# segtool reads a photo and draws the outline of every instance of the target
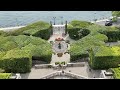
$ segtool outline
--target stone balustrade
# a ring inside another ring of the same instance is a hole
[[[82,62],[78,63],[67,63],[67,67],[84,67],[85,66],[85,62]]]
[[[65,69],[67,67],[84,67],[85,66],[85,62],[81,62],[79,63],[68,63],[64,65],[61,64],[59,67],[59,65],[51,64],[39,64],[34,66],[36,70],[37,69],[48,68],[58,69],[59,68]]]
[[[35,69],[40,69],[45,68],[49,68],[53,67],[52,64],[37,64],[39,65],[35,65]]]
[[[87,79],[89,78],[81,75],[74,74],[70,72],[62,71],[57,71],[55,72],[54,72],[50,74],[40,78],[41,79],[51,79],[55,77],[56,76],[62,76],[62,78],[65,76],[76,79]]]

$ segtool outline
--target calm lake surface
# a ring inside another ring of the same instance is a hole
[[[92,21],[97,18],[97,19],[101,19],[110,17],[111,15],[111,11],[0,11],[0,27],[10,27],[19,25],[20,26],[32,23],[33,22],[40,21],[40,20],[48,22],[52,21],[53,23],[54,21],[53,17],[57,17],[56,18],[55,20],[56,24],[60,24],[61,22],[65,22],[67,20],[69,22],[73,20],[77,20]],[[64,18],[61,18],[62,17]]]

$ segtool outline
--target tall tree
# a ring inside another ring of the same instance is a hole
[[[112,11],[113,21],[113,22],[117,22],[118,18],[119,16],[120,18],[120,11]]]
[[[112,16],[120,17],[120,11],[112,11]]]

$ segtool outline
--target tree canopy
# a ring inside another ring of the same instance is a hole
[[[120,11],[112,11],[112,16],[120,17]]]

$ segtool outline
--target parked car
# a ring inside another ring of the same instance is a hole
[[[105,22],[105,26],[112,26],[112,20],[109,20]]]

